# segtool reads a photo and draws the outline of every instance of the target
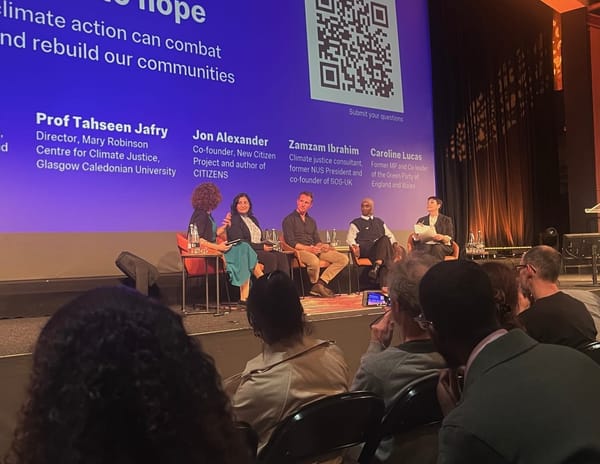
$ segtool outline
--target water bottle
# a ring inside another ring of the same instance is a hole
[[[331,246],[336,247],[337,245],[336,229],[334,228],[333,227],[331,234]]]
[[[196,254],[199,250],[200,243],[200,239],[198,229],[196,224],[193,224],[193,241],[192,245],[194,249],[194,251]]]
[[[187,244],[188,252],[191,252],[192,249],[194,245],[193,246],[194,240],[194,229],[195,225],[191,223],[188,228],[187,237]]]
[[[482,250],[485,248],[485,245],[483,237],[481,230],[478,230],[476,246],[477,249]]]
[[[471,231],[470,231],[468,236],[467,247],[467,254],[473,254],[475,247],[475,237],[473,232]]]
[[[273,244],[273,249],[276,251],[280,251],[280,246],[278,234],[277,235],[277,230],[273,228],[271,231],[272,241],[274,245]]]

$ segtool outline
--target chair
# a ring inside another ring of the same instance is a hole
[[[579,350],[586,354],[593,359],[596,363],[600,364],[600,342],[598,341],[593,341],[595,342],[591,342]]]
[[[358,460],[362,464],[370,463],[382,439],[393,436],[396,444],[401,443],[403,436],[420,428],[431,428],[442,423],[443,415],[437,397],[436,390],[438,382],[438,374],[433,374],[417,381],[403,391],[400,395],[387,409],[380,425],[369,441],[365,444]],[[437,449],[427,450],[435,462],[435,456]],[[437,443],[437,432],[431,435],[431,442]]]
[[[185,315],[190,312],[186,310],[186,282],[189,277],[205,277],[205,292],[206,310],[201,312],[209,313],[209,287],[208,276],[212,274],[216,275],[216,310],[215,315],[219,315],[220,306],[219,283],[220,278],[225,272],[226,268],[226,264],[222,254],[217,252],[208,254],[200,254],[189,257],[187,236],[181,233],[176,234],[178,248],[181,256],[182,264],[182,311]],[[228,301],[229,303],[229,289],[226,282],[225,286],[227,294]]]
[[[376,429],[381,420],[384,409],[383,400],[371,392],[348,392],[322,398],[306,405],[287,417],[276,426],[268,442],[259,453],[257,459],[257,464],[303,464],[332,458],[341,454],[344,449],[364,443],[370,438],[370,433]]]
[[[349,253],[351,257],[352,261],[352,265],[358,267],[358,272],[356,273],[357,289],[360,293],[360,267],[367,267],[371,268],[373,265],[369,258],[362,257],[362,258],[355,253],[355,249],[351,246],[349,246]]]
[[[284,234],[279,235],[279,242],[280,242],[282,251],[291,256],[290,267],[292,280],[294,276],[294,269],[298,269],[300,273],[300,280],[302,296],[305,297],[305,292],[303,280],[301,270],[307,267],[305,263],[301,259],[297,250],[285,242]],[[324,260],[320,260],[319,265],[320,268],[326,268],[330,263]]]
[[[455,260],[459,259],[460,252],[460,248],[458,244],[453,240],[451,242],[451,246],[453,250],[452,255],[445,256],[444,260]],[[415,234],[411,233],[408,237],[407,241],[407,245],[406,249],[407,253],[411,253],[414,248],[414,238]]]
[[[243,443],[247,446],[249,462],[254,462],[256,457],[258,444],[259,439],[257,434],[250,424],[246,422],[240,421],[236,421],[234,424],[237,433],[240,435],[242,443]]]

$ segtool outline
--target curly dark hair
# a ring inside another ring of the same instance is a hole
[[[287,274],[281,271],[275,271],[259,278],[251,288],[247,302],[247,318],[256,336],[260,337],[266,344],[271,345],[278,342],[300,338],[310,331],[305,320],[303,308],[294,283]]]
[[[250,198],[246,193],[242,192],[242,193],[237,194],[234,198],[231,205],[230,210],[232,216],[236,215],[240,215],[239,214],[237,210],[237,205],[238,201],[242,198],[246,198],[248,201],[250,207],[249,208],[249,212],[248,210],[247,216],[251,217],[253,216],[253,212],[252,208],[253,208],[252,202]]]
[[[59,309],[50,319],[42,331],[34,353],[32,374],[28,394],[10,451],[5,462],[24,464],[119,463],[247,463],[246,452],[233,425],[229,401],[222,389],[220,379],[211,357],[203,352],[198,344],[186,334],[180,317],[171,310],[132,290],[124,287],[93,289]]]
[[[220,190],[214,183],[208,182],[200,184],[194,189],[191,200],[192,208],[209,212],[214,210],[220,204],[222,197]]]
[[[508,330],[521,327],[521,325],[517,318],[516,313],[518,302],[518,289],[517,278],[513,268],[501,262],[493,261],[482,263],[481,267],[486,273],[490,279],[494,294],[494,300],[496,304],[499,320],[502,327]]]

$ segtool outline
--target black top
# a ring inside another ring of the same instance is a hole
[[[196,224],[198,230],[199,238],[202,238],[210,242],[215,242],[216,238],[214,226],[214,221],[211,215],[205,211],[200,209],[195,209],[190,219],[189,224]]]
[[[307,214],[305,216],[305,221],[302,220],[300,215],[296,210],[283,219],[282,226],[285,242],[289,245],[294,248],[297,243],[310,246],[321,242],[317,227],[315,220]]]
[[[453,241],[454,239],[454,228],[452,219],[448,216],[441,214],[439,214],[435,225],[435,229],[438,234],[450,236]],[[417,223],[421,223],[425,225],[430,225],[430,219],[429,215],[417,219]]]
[[[552,295],[536,300],[530,308],[519,315],[520,320],[529,335],[541,343],[548,343],[568,346],[578,349],[595,340],[597,333],[591,316],[583,303],[562,292],[558,292]]]
[[[252,243],[250,231],[246,224],[242,218],[239,214],[233,214],[231,217],[231,225],[227,229],[227,236],[229,240],[241,239],[241,240],[249,243],[253,249],[258,250],[263,250],[264,248],[263,243]],[[248,216],[260,229],[259,223],[256,217],[252,215],[253,216]],[[263,238],[263,233],[261,228],[261,241]]]

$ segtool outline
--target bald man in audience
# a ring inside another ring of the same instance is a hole
[[[541,245],[532,248],[525,253],[517,267],[520,284],[522,288],[530,292],[534,299],[533,304],[519,315],[519,319],[528,334],[539,342],[564,345],[579,349],[596,340],[597,332],[592,318],[584,303],[560,291],[558,285],[558,279],[561,267],[561,254],[553,248],[545,245]]]
[[[503,330],[497,318],[493,289],[489,278],[481,266],[471,261],[442,261],[430,269],[421,280],[419,295],[423,313],[419,319],[422,326],[427,327],[438,350],[446,360],[450,369],[442,371],[438,387],[438,398],[446,415],[440,430],[438,464],[535,464],[600,463],[600,367],[588,356],[568,347],[539,343],[519,329]],[[464,374],[464,385],[457,374],[462,370]]]

